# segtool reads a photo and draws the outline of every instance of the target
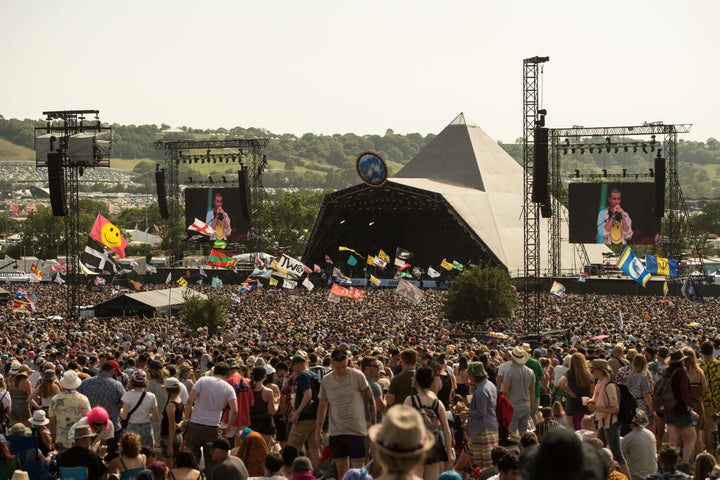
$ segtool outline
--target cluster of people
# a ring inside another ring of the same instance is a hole
[[[363,301],[328,302],[326,292],[258,289],[229,304],[227,325],[218,335],[189,330],[178,318],[63,320],[64,292],[57,284],[31,286],[38,298],[36,317],[16,315],[7,307],[0,347],[4,375],[0,379],[0,400],[8,454],[0,462],[15,459],[21,470],[44,465],[47,476],[70,468],[85,468],[88,478],[196,478],[202,473],[208,478],[282,477],[309,480],[315,477],[363,479],[401,475],[422,478],[514,478],[579,478],[568,471],[594,478],[662,478],[669,471],[693,472],[697,479],[710,475],[715,463],[716,412],[720,410],[720,349],[713,316],[715,298],[695,307],[677,299],[587,295],[547,296],[542,303],[541,334],[530,347],[519,329],[522,305],[514,317],[493,322],[491,335],[470,324],[446,322],[441,314],[444,292],[428,291],[418,306],[388,290],[368,290]],[[667,410],[654,403],[656,386],[669,383],[676,402]],[[620,421],[624,388],[636,402],[630,420]],[[32,458],[13,445],[22,436],[32,437],[38,448]],[[207,295],[229,295],[236,287],[196,286]],[[83,303],[99,303],[112,293],[83,291]],[[498,405],[512,404],[511,416],[498,411]],[[573,461],[565,451],[578,451]],[[390,430],[416,433],[391,435]]]

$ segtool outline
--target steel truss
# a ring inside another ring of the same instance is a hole
[[[179,245],[184,237],[184,228],[181,223],[181,213],[179,170],[180,163],[188,162],[193,150],[200,151],[202,155],[210,155],[210,150],[219,149],[239,149],[232,157],[233,163],[237,158],[242,168],[248,168],[251,207],[258,211],[266,197],[265,189],[262,183],[262,174],[267,166],[267,160],[263,152],[270,139],[254,139],[192,140],[156,141],[154,145],[156,150],[165,150],[165,177],[168,206],[168,241],[170,248],[171,267],[175,265],[180,259],[182,250]],[[258,232],[262,232],[262,224],[256,223]]]
[[[524,173],[523,186],[524,203],[522,212],[524,228],[524,278],[523,301],[524,315],[523,319],[525,332],[537,334],[539,330],[540,300],[540,236],[539,205],[532,202],[532,190],[534,166],[534,131],[541,118],[539,110],[540,105],[539,92],[539,76],[542,64],[549,61],[549,57],[536,57],[523,60],[523,169]]]
[[[64,175],[64,193],[63,200],[66,206],[64,243],[66,259],[66,319],[79,319],[80,289],[79,261],[82,241],[79,223],[79,177],[83,175],[86,168],[103,167],[110,167],[110,154],[111,140],[106,140],[106,148],[101,148],[94,138],[103,132],[111,133],[111,127],[103,126],[99,119],[99,110],[67,110],[63,111],[47,111],[42,114],[46,116],[46,126],[35,128],[36,150],[42,134],[51,135],[50,148],[59,154]],[[71,147],[70,142],[72,135],[94,133],[92,153],[75,154]],[[36,168],[48,168],[47,155],[36,154]],[[85,123],[86,115],[93,115],[93,122]],[[55,149],[52,144],[59,142]]]
[[[572,150],[596,148],[608,151],[621,148],[641,148],[646,153],[651,153],[656,149],[663,152],[667,162],[665,191],[666,199],[666,214],[663,224],[663,242],[660,248],[662,255],[668,258],[680,258],[683,250],[683,236],[688,239],[694,254],[700,258],[701,239],[692,233],[689,217],[680,186],[678,176],[677,134],[690,132],[691,124],[665,124],[660,121],[636,126],[594,127],[578,127],[549,129],[550,164],[549,185],[553,215],[550,224],[550,236],[549,257],[552,276],[560,276],[562,270],[560,250],[561,240],[560,232],[562,223],[568,220],[566,214],[568,205],[567,190],[561,180],[561,169],[560,154]],[[609,174],[605,170],[602,175],[581,175],[576,171],[576,178],[591,176],[601,181],[609,176],[615,179],[645,177],[651,175],[622,172],[623,174]],[[575,247],[586,265],[590,263],[583,245],[578,243]],[[651,136],[652,141],[629,141],[625,138],[634,136]],[[605,141],[597,142],[598,136]],[[661,136],[659,144],[656,137]]]

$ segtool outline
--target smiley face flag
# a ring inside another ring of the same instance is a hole
[[[120,258],[125,258],[125,249],[128,244],[127,240],[121,235],[119,228],[111,223],[102,215],[98,214],[89,236],[98,241],[117,253]]]

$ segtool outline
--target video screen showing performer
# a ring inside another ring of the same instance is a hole
[[[247,240],[250,236],[251,220],[243,217],[244,208],[241,203],[246,196],[237,188],[185,188],[185,207],[186,227],[191,225],[196,218],[204,222],[214,230],[214,234],[206,239],[211,240],[224,240],[229,242]]]
[[[569,243],[600,243],[608,245],[646,244],[655,244],[660,243],[661,219],[654,215],[654,182],[631,182],[627,183],[570,183],[569,188]]]

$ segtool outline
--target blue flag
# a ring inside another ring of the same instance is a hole
[[[347,260],[347,264],[350,266],[353,266],[357,265],[358,261],[358,260],[356,257],[351,254],[348,258]]]
[[[677,269],[679,261],[662,257],[657,257],[650,254],[645,254],[645,258],[646,268],[648,272],[654,275],[662,275],[672,277],[677,277],[678,273]]]
[[[645,268],[640,260],[630,248],[631,247],[626,247],[619,259],[617,266],[631,278],[638,283],[645,286],[648,281],[651,277],[651,275]]]

